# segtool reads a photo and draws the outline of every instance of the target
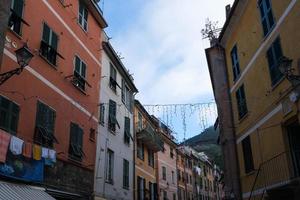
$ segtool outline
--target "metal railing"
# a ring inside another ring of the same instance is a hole
[[[266,191],[270,189],[282,186],[287,184],[294,178],[298,176],[291,168],[292,165],[290,165],[289,158],[290,152],[283,152],[261,163],[259,167],[256,171],[256,175],[254,180],[248,200],[259,199],[263,199],[264,196]],[[295,161],[293,158],[293,163],[294,165]]]

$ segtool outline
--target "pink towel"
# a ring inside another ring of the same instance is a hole
[[[6,158],[9,144],[10,143],[11,135],[1,129],[0,130],[0,162],[4,163],[6,162]]]

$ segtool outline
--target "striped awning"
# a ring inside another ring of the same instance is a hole
[[[0,200],[56,200],[48,194],[42,189],[39,189],[39,188],[26,185],[8,183],[6,182],[0,182]]]

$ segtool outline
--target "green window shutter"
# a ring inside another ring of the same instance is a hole
[[[43,36],[42,37],[43,41],[50,45],[50,27],[46,24],[44,22],[43,29]]]
[[[58,38],[57,34],[55,33],[51,30],[52,36],[51,44],[50,44],[52,48],[56,51],[57,50]]]
[[[14,0],[13,3],[13,7],[12,7],[14,11],[17,15],[18,17],[22,17],[23,13],[23,10],[24,0]]]
[[[81,71],[80,75],[84,78],[86,77],[86,64],[85,63],[81,61]]]
[[[78,56],[75,56],[75,70],[79,75],[80,73],[80,67],[81,63],[80,65],[81,61]]]

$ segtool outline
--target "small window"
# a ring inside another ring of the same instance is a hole
[[[37,106],[36,118],[35,131],[34,139],[35,143],[48,147],[53,147],[53,142],[59,143],[58,142],[54,135],[55,120],[56,116],[56,112],[51,108],[45,104],[42,103],[38,101]]]
[[[91,127],[90,132],[89,138],[91,141],[95,141],[96,137],[96,130],[92,128]]]
[[[144,200],[145,198],[145,188],[146,190],[145,185],[145,179],[141,177],[138,176],[137,179],[137,186],[138,192],[137,190],[138,194],[138,200]]]
[[[176,193],[173,193],[173,200],[176,200]]]
[[[168,200],[167,193],[167,191],[165,190],[163,190],[163,200]]]
[[[237,46],[235,45],[231,51],[231,57],[232,63],[233,75],[234,81],[239,77],[240,73],[239,59],[238,57]]]
[[[163,180],[166,180],[166,167],[162,166],[162,176]]]
[[[181,172],[178,168],[177,170],[177,178],[180,182],[181,178]]]
[[[85,155],[83,149],[83,130],[78,124],[74,123],[71,122],[70,127],[70,137],[69,150],[69,154],[70,158],[77,160],[77,161],[81,161],[82,159]]]
[[[174,149],[170,147],[170,156],[173,160],[174,155],[173,150]]]
[[[114,152],[112,151],[113,150],[107,149],[107,164],[105,172],[106,170],[106,182],[107,182],[111,184],[113,184],[113,179],[114,163]]]
[[[105,106],[102,102],[100,105],[100,112],[99,123],[102,125],[104,125],[105,121]]]
[[[138,130],[142,130],[143,126],[143,120],[142,115],[139,111],[138,114]]]
[[[12,0],[11,7],[11,13],[9,18],[9,22],[8,25],[10,29],[19,35],[21,35],[21,31],[22,23],[26,23],[24,24],[28,25],[22,18],[23,14],[24,0]]]
[[[172,178],[171,176],[172,179],[172,183],[175,184],[175,182],[174,171],[171,172]]]
[[[141,159],[142,160],[144,160],[144,144],[140,142],[138,142],[137,145],[137,157]]]
[[[13,102],[2,96],[0,96],[0,128],[6,131],[11,134],[16,135],[17,133],[17,131],[19,116],[20,109],[18,105]]]
[[[116,130],[116,125],[120,128],[119,124],[116,117],[116,102],[112,100],[110,100],[109,103],[109,114],[108,123],[108,127],[110,131],[115,132]]]
[[[116,88],[118,84],[117,83],[117,72],[115,68],[114,68],[112,64],[110,64],[110,78],[109,85],[111,89],[115,92],[116,92]]]
[[[156,188],[156,184],[154,183],[149,182],[149,194],[150,196],[149,200],[153,200],[157,199]]]
[[[58,36],[45,22],[43,25],[43,32],[41,44],[40,48],[40,52],[41,56],[47,60],[50,63],[55,66],[56,66],[57,62],[57,56],[58,54],[61,58],[62,56],[57,52],[58,40]]]
[[[252,152],[251,141],[250,136],[247,136],[242,142],[242,146],[244,159],[244,163],[245,173],[248,173],[254,170],[254,166]]]
[[[280,39],[278,37],[272,44],[268,50],[267,52],[267,56],[269,68],[272,85],[275,85],[283,76],[278,67],[278,62],[279,60],[283,55],[280,43]]]
[[[85,90],[86,82],[85,77],[86,79],[86,64],[77,56],[75,56],[75,66],[73,80],[73,84],[78,88],[83,91]]]
[[[273,18],[272,8],[270,0],[261,0],[258,2],[261,15],[261,21],[263,29],[264,36],[266,36],[272,29],[275,23],[274,16]]]
[[[88,24],[88,10],[84,4],[83,4],[82,0],[79,0],[79,11],[78,22],[85,32],[86,30],[87,32]]]
[[[130,118],[126,117],[125,116],[124,125],[124,140],[125,144],[130,144],[130,140],[132,137],[130,131]]]
[[[129,161],[125,159],[123,159],[123,188],[128,189],[129,189]]]
[[[246,100],[244,88],[244,85],[242,85],[236,92],[236,97],[238,109],[239,117],[240,119],[244,117],[247,113],[248,112]]]
[[[152,150],[148,149],[148,165],[152,167],[153,169],[154,167],[154,152]]]

